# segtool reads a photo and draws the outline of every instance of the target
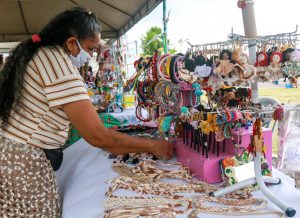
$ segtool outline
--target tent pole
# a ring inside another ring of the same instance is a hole
[[[164,51],[165,55],[168,51],[167,38],[167,25],[166,10],[166,0],[163,0],[163,29],[164,27],[163,31],[164,29],[163,35]]]
[[[242,10],[243,21],[245,37],[250,38],[256,38],[257,36],[256,23],[255,18],[254,5],[254,1],[252,0],[238,0],[238,6],[243,9]],[[249,54],[250,64],[254,64],[256,60],[256,40],[249,40],[248,42]],[[251,84],[252,98],[252,103],[258,103],[258,80],[256,77]]]

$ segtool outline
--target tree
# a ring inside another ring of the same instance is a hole
[[[141,40],[142,42],[142,47],[144,55],[148,54],[149,55],[154,55],[152,54],[156,51],[154,50],[160,50],[158,49],[163,48],[162,31],[162,29],[158,27],[154,26],[155,27],[152,27],[147,31],[145,36],[142,36]]]
[[[156,50],[158,50],[158,54],[162,54],[164,50],[162,29],[159,27],[153,26],[155,27],[151,27],[146,33],[146,36],[142,36],[141,40],[142,42],[143,55],[153,55]],[[176,54],[177,52],[175,49],[169,48],[168,53],[172,54]],[[168,45],[170,45],[170,40],[168,40]]]
[[[182,52],[182,47],[183,43],[188,41],[190,39],[185,39],[179,38],[181,39],[177,42],[180,44],[180,52]]]

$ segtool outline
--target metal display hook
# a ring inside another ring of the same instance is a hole
[[[228,36],[226,41],[221,41],[213,43],[197,44],[195,45],[189,42],[187,42],[190,46],[191,47],[191,51],[194,51],[194,49],[198,49],[210,47],[216,47],[220,49],[227,48],[237,42],[242,46],[244,46],[247,48],[253,47],[259,45],[261,46],[265,44],[285,44],[289,43],[293,45],[294,47],[300,40],[300,34],[297,34],[298,29],[298,25],[296,25],[295,31],[286,33],[282,33],[273,35],[259,36],[260,37],[251,38],[240,35],[233,32],[233,28],[232,27],[231,32]],[[250,44],[248,43],[251,42]]]

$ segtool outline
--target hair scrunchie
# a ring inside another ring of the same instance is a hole
[[[32,42],[36,44],[40,43],[41,41],[41,37],[37,34],[35,34],[31,36]]]

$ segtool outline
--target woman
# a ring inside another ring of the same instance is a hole
[[[3,55],[1,53],[0,55],[0,71],[3,69],[4,61]]]
[[[70,121],[75,126],[86,141],[92,145],[106,150],[113,153],[121,154],[133,152],[150,152],[162,158],[172,158],[172,147],[165,141],[138,138],[122,134],[104,127],[90,101],[85,88],[84,82],[77,69],[82,66],[91,58],[93,51],[97,48],[100,41],[100,32],[101,28],[93,14],[80,8],[75,8],[61,13],[57,16],[36,35],[20,43],[12,52],[0,75],[0,117],[2,121],[0,131],[0,217],[61,217],[61,207],[58,197],[54,173],[49,161],[46,157],[43,149],[55,149],[62,146],[67,138]]]

